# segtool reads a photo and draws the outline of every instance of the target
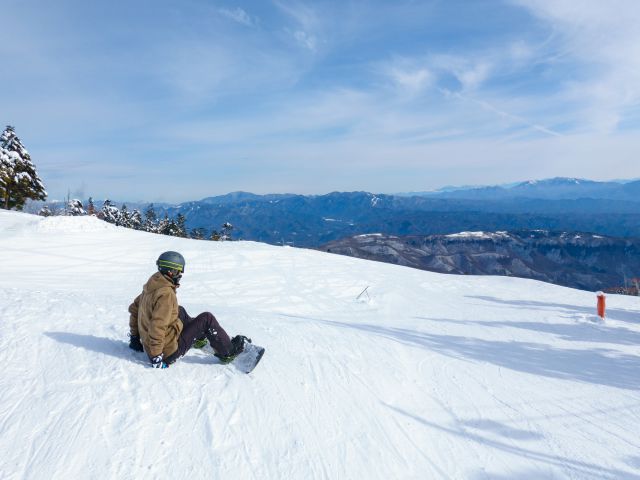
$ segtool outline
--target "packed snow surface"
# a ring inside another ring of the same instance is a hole
[[[0,250],[3,254],[0,281],[0,479],[140,479],[144,478],[309,479],[640,479],[640,299],[609,295],[607,321],[597,323],[595,294],[522,279],[444,275],[313,251],[245,242],[211,242],[172,238],[124,229],[88,217],[39,217],[0,210]],[[262,362],[250,376],[222,364],[208,351],[193,351],[166,370],[151,369],[145,355],[128,349],[128,305],[154,270],[154,260],[164,250],[179,250],[187,258],[186,272],[177,298],[192,316],[210,309],[230,334],[245,334],[267,349]]]

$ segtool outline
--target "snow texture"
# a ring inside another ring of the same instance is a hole
[[[638,298],[609,295],[607,322],[597,322],[595,294],[527,280],[499,277],[450,276],[312,251],[246,242],[208,242],[167,237],[116,227],[91,217],[41,217],[0,210],[0,248],[4,255],[0,287],[0,479],[150,478],[321,479],[640,479],[640,307]],[[188,265],[177,297],[192,316],[210,309],[230,334],[245,334],[268,351],[257,369],[247,376],[204,351],[192,351],[167,370],[152,370],[145,355],[127,348],[128,305],[154,270],[154,260],[165,249],[183,252]]]

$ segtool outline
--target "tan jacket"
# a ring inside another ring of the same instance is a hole
[[[130,335],[139,335],[145,351],[151,359],[163,352],[165,358],[175,352],[178,348],[178,339],[183,327],[182,321],[178,319],[178,303],[174,284],[159,272],[151,276],[143,288],[143,292],[139,295],[129,307],[130,319]]]

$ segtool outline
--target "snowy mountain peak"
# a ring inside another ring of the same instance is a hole
[[[525,187],[530,186],[542,187],[559,186],[571,186],[587,184],[591,184],[598,183],[593,181],[582,179],[566,177],[553,177],[555,178],[540,180],[530,180],[516,184],[513,188]]]

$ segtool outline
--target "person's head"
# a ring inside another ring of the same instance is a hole
[[[175,285],[179,285],[180,280],[185,269],[185,259],[180,253],[172,251],[168,251],[161,254],[157,260],[156,263],[159,272],[172,280]]]

